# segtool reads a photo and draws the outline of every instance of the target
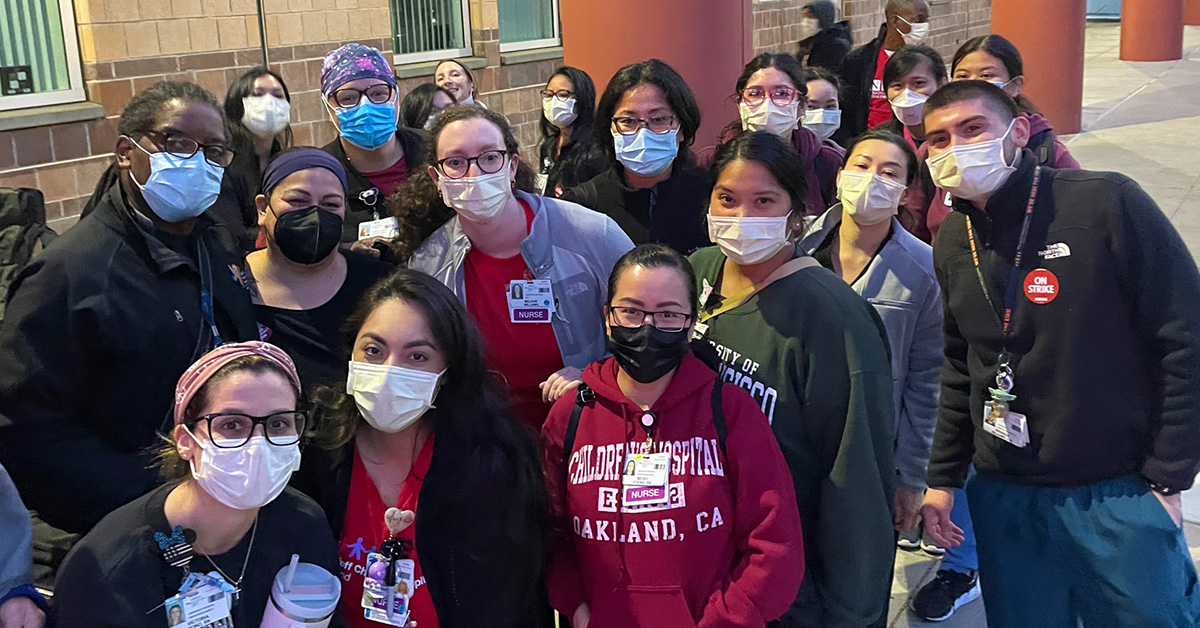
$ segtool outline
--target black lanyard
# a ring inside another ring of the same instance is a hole
[[[1025,212],[1012,267],[1005,292],[1005,307],[1001,321],[1003,338],[1002,349],[999,360],[1001,370],[1008,370],[1008,341],[1010,334],[1012,317],[1017,301],[1017,288],[1020,278],[1020,267],[1029,230],[1032,220],[1035,203],[1040,181],[1040,166],[1035,166],[1032,187]],[[996,309],[981,270],[977,245],[971,220],[969,216],[965,219],[974,268],[984,295],[993,311]]]

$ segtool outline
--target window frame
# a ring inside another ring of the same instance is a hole
[[[500,41],[500,53],[506,53],[561,46],[562,42],[560,16],[560,0],[544,0],[551,3],[552,7],[553,36],[549,38],[516,42],[503,43],[498,24],[497,31],[497,36]],[[502,0],[497,0],[497,9],[499,4]]]
[[[399,17],[396,5],[398,0],[389,0],[389,10],[392,25],[393,61],[394,65],[404,65],[443,60],[449,58],[473,56],[471,29],[470,0],[459,0],[462,18],[462,31],[464,48],[450,48],[419,52],[407,53],[401,53],[399,43]]]
[[[56,91],[17,95],[0,95],[0,112],[82,102],[87,101],[81,58],[73,0],[57,0],[59,8],[64,50],[66,60],[69,89]]]

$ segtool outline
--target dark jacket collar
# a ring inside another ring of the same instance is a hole
[[[97,219],[107,226],[142,255],[148,264],[155,268],[158,274],[165,274],[183,265],[193,271],[197,271],[197,262],[191,257],[180,253],[167,246],[158,236],[152,221],[139,213],[129,205],[125,199],[122,184],[118,178],[103,196],[103,200],[96,208]],[[213,226],[213,220],[206,214],[202,214],[197,220],[192,237],[198,237]]]
[[[348,200],[364,210],[378,210],[381,216],[388,213],[384,205],[384,200],[377,189],[349,160],[339,138],[336,138],[322,148],[340,161],[346,169],[348,181]],[[423,152],[426,136],[424,132],[399,126],[394,140],[400,143],[409,171],[413,171],[426,160]]]

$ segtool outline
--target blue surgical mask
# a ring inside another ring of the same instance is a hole
[[[141,191],[143,197],[150,208],[158,217],[169,223],[175,223],[198,217],[215,202],[220,192],[225,168],[211,164],[205,159],[202,151],[198,151],[188,159],[165,152],[151,153],[131,139],[138,148],[149,155],[151,172],[145,184],[140,183],[131,173],[131,178]]]
[[[677,155],[679,146],[677,141],[678,129],[673,129],[663,134],[654,133],[644,127],[638,129],[634,135],[624,135],[613,131],[615,154],[618,161],[633,173],[643,176],[653,176],[663,172],[669,168]]]
[[[396,103],[389,102],[378,104],[366,101],[364,96],[363,102],[357,106],[348,108],[338,107],[334,109],[342,137],[352,144],[366,150],[374,150],[384,145],[393,138],[397,131],[396,110]]]

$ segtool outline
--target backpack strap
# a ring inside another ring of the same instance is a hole
[[[581,383],[576,390],[576,400],[571,413],[564,437],[563,450],[563,462],[565,471],[569,474],[569,462],[572,454],[577,431],[584,406],[594,400],[596,396],[593,390],[585,384]]]
[[[722,389],[724,384],[719,377],[714,383],[711,395],[712,414],[712,418],[718,439],[718,443],[722,453],[727,456],[726,442],[727,436],[727,431],[723,409]]]

